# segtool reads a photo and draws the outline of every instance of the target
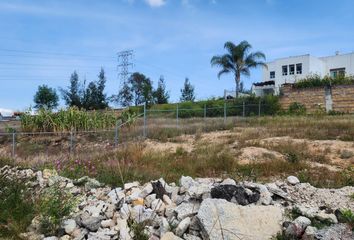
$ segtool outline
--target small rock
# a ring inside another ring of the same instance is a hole
[[[71,219],[68,219],[64,221],[62,226],[67,234],[71,235],[76,228],[77,225],[76,224],[75,220]]]
[[[187,217],[181,221],[178,225],[176,229],[176,235],[180,237],[185,233],[189,226],[191,222],[191,218],[189,217]]]
[[[151,194],[153,190],[153,187],[151,183],[150,183],[146,184],[146,185],[140,193],[139,197],[142,198],[144,198]]]
[[[190,202],[183,202],[182,204],[178,205],[175,211],[177,214],[177,218],[180,220],[182,220],[187,217],[193,216],[193,215],[197,214],[198,211],[200,207],[200,203],[196,201],[192,201]]]
[[[169,196],[167,195],[163,195],[163,200],[166,205],[171,205],[173,203]]]
[[[134,205],[132,206],[143,205],[144,205],[144,199],[142,198],[137,198],[136,200],[133,200],[132,204]]]
[[[302,240],[315,240],[315,236],[317,231],[317,228],[316,227],[308,226],[305,231],[303,235],[302,236]]]
[[[230,178],[227,178],[223,180],[220,184],[221,185],[236,185],[236,181],[235,180]]]
[[[287,182],[292,185],[295,185],[300,183],[299,179],[297,177],[293,176],[289,176],[288,178],[287,176]]]
[[[183,240],[183,239],[175,235],[171,232],[168,232],[166,233],[162,236],[160,240]]]
[[[86,217],[82,219],[81,220],[82,225],[89,230],[93,232],[97,231],[98,230],[100,226],[101,219],[100,217],[96,217],[88,216],[90,217]]]
[[[138,187],[139,186],[139,182],[138,181],[134,181],[136,182],[126,183],[124,185],[124,189],[127,190],[128,190],[134,187]]]
[[[115,225],[115,221],[111,219],[107,219],[109,220],[102,220],[101,223],[102,228],[106,228],[113,227]]]

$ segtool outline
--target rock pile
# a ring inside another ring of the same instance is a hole
[[[55,171],[49,170],[40,171],[22,170],[5,166],[0,169],[0,174],[28,179],[28,185],[34,188],[44,189],[58,181],[63,189],[70,192],[79,199],[77,207],[70,216],[65,217],[56,236],[44,236],[36,231],[36,221],[32,222],[28,232],[20,235],[24,238],[29,239],[63,240],[100,239],[104,240],[115,239],[127,240],[136,239],[143,234],[148,240],[177,240],[181,239],[192,240],[211,239],[209,240],[230,239],[258,240],[270,239],[278,234],[283,234],[290,238],[307,239],[353,239],[354,235],[346,224],[339,223],[336,212],[341,208],[346,208],[354,210],[354,203],[349,197],[354,191],[354,187],[348,187],[341,189],[317,189],[306,183],[300,183],[296,177],[290,177],[284,182],[280,181],[274,183],[262,184],[251,182],[236,182],[232,179],[196,178],[182,176],[178,184],[173,183],[167,184],[163,178],[143,184],[136,182],[126,183],[123,187],[113,188],[100,184],[97,180],[86,177],[74,180],[59,176]],[[328,197],[335,195],[340,199],[335,206]],[[315,223],[324,223],[324,228],[314,227]],[[315,195],[317,200],[305,201]]]

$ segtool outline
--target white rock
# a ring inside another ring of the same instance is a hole
[[[163,195],[163,200],[166,205],[171,205],[173,203],[169,196],[165,195]]]
[[[164,203],[161,199],[155,199],[151,204],[151,209],[156,212],[163,214],[165,210],[166,207]]]
[[[191,218],[189,217],[187,217],[181,221],[178,225],[176,229],[176,235],[180,237],[185,233],[189,226],[191,222]]]
[[[115,221],[111,219],[107,219],[109,220],[102,220],[101,222],[101,226],[102,228],[106,228],[113,227],[115,225]]]
[[[183,239],[175,235],[171,232],[168,232],[166,233],[162,236],[160,240],[183,240]]]
[[[242,237],[243,240],[251,240],[255,239],[260,240],[264,240],[269,239],[281,231],[282,213],[281,208],[273,206],[258,206],[254,205],[242,206],[236,205],[223,199],[205,199],[202,203],[197,216],[202,226],[203,232],[202,230],[203,237],[212,240],[217,240],[221,239],[223,234],[224,239],[234,240],[232,239],[238,240]]]
[[[46,237],[42,240],[58,240],[58,237],[54,236],[49,236],[51,237]]]
[[[121,218],[126,219],[128,219],[129,218],[131,213],[131,209],[130,205],[129,205],[125,203],[124,203],[120,210],[119,211]]]
[[[145,198],[144,203],[146,207],[151,207],[151,203],[156,199],[156,194],[152,194],[150,195],[149,195]]]
[[[110,198],[112,203],[114,204],[118,203],[118,201],[125,197],[124,191],[120,188],[116,188],[114,189],[108,193],[108,197]]]
[[[60,240],[70,240],[71,239],[69,235],[65,235],[61,237],[60,236]]]
[[[128,190],[134,187],[138,187],[139,186],[139,182],[138,181],[134,181],[136,182],[126,183],[124,185],[124,189],[127,190]]]
[[[63,222],[63,227],[66,233],[70,235],[71,235],[76,228],[77,225],[76,224],[75,220],[71,219],[68,219]]]
[[[288,179],[287,180],[289,184],[294,185],[301,183],[300,182],[298,178],[294,176],[290,176],[286,178]]]
[[[223,180],[220,184],[221,185],[236,185],[236,181],[235,180],[230,178],[227,178]]]
[[[147,183],[140,193],[139,197],[142,198],[144,198],[151,194],[153,190],[153,187],[151,183],[149,183],[151,182]]]
[[[170,232],[170,226],[166,218],[161,218],[160,223],[160,236],[161,236],[168,232],[169,230]]]
[[[177,212],[177,217],[179,220],[183,220],[184,218],[189,217],[195,215],[198,211],[200,207],[200,203],[196,201],[193,201],[189,202],[184,202],[177,206],[175,210],[176,214]]]
[[[184,234],[183,237],[184,240],[201,240],[201,238],[197,236],[189,234]]]
[[[338,221],[335,215],[333,214],[327,214],[324,212],[320,212],[316,214],[315,215],[315,216],[318,220],[323,221],[327,221],[333,224],[339,223],[338,222]]]

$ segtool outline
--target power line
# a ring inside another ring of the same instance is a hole
[[[30,54],[47,55],[64,56],[70,56],[83,57],[100,58],[107,58],[111,59],[113,58],[108,56],[90,55],[81,54],[71,53],[65,53],[53,52],[35,51],[22,50],[6,49],[1,49],[0,47],[0,51],[7,52],[24,53]]]

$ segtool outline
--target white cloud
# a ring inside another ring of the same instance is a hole
[[[152,7],[159,7],[163,6],[166,2],[165,0],[145,0],[147,4],[151,6]]]

